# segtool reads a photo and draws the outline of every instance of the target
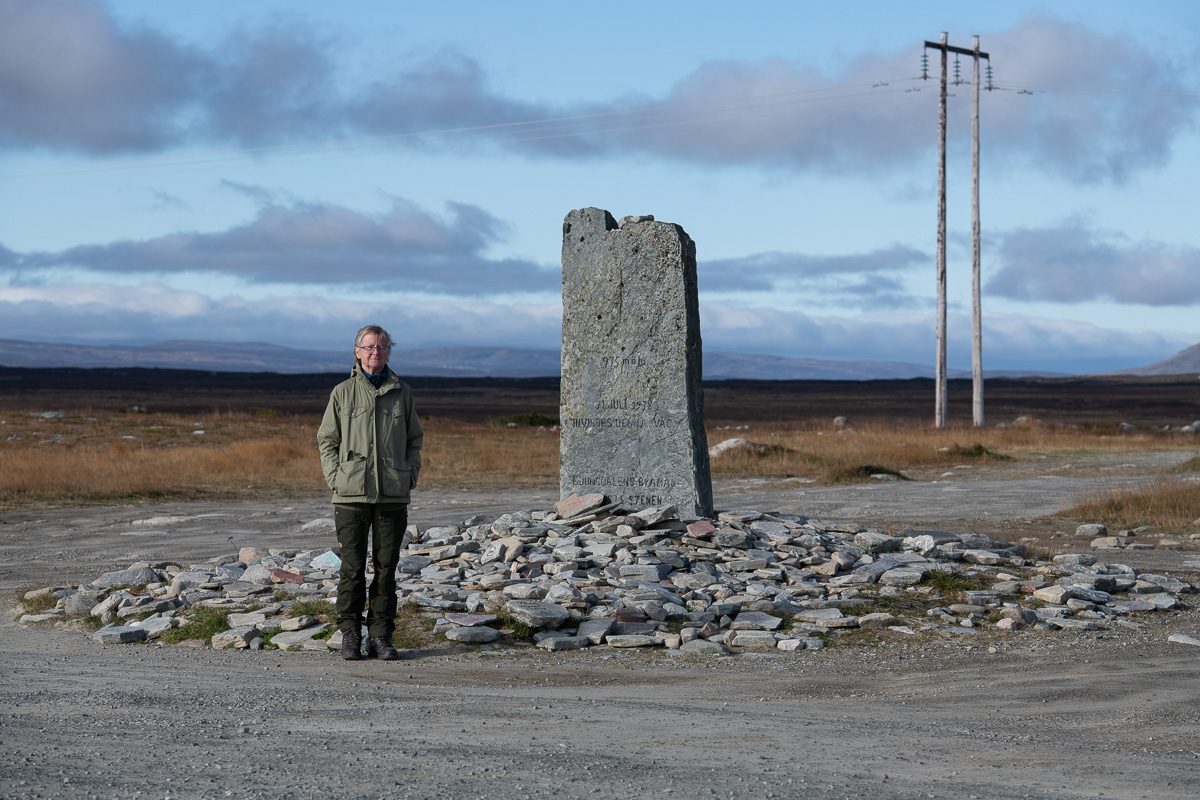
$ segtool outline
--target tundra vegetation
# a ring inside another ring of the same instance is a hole
[[[75,410],[61,416],[10,410],[0,415],[0,509],[32,504],[83,504],[139,501],[238,498],[261,493],[305,497],[324,492],[315,441],[318,416],[266,411],[194,414]],[[1154,480],[1140,487],[1104,488],[1104,472],[1095,471],[1096,487],[1071,515],[1120,527],[1155,525],[1161,530],[1181,532],[1200,516],[1200,488],[1194,478],[1200,470],[1197,435],[1157,429],[1133,429],[1091,424],[1034,424],[981,428],[960,425],[938,430],[929,425],[872,422],[837,428],[831,419],[709,427],[709,445],[734,437],[749,439],[757,447],[729,452],[712,461],[713,479],[756,478],[781,487],[798,481],[818,485],[875,480],[871,475],[888,474],[903,480],[932,480],[951,469],[1034,471],[1056,462],[1083,461],[1088,454],[1160,451],[1172,465]],[[423,420],[426,432],[421,485],[429,487],[556,486],[558,481],[558,433],[551,424],[513,424],[514,420],[471,422],[436,417]],[[538,415],[537,423],[553,422]]]

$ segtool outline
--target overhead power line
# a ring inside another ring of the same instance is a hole
[[[747,118],[778,116],[815,104],[836,103],[863,105],[924,99],[932,100],[935,93],[921,93],[920,75],[809,89],[731,97],[697,102],[657,105],[609,111],[363,137],[356,137],[113,160],[97,166],[0,172],[0,184],[19,184],[74,179],[90,179],[125,174],[158,174],[201,171],[260,160],[273,164],[294,164],[417,150],[451,150],[490,144],[518,144],[712,123],[738,115]],[[1106,87],[991,80],[989,67],[988,90],[1091,96],[1141,98],[1151,100],[1200,102],[1200,92],[1134,87]]]
[[[1136,87],[1108,87],[1075,85],[1077,86],[1036,83],[1005,80],[1007,81],[996,81],[991,88],[997,90],[1018,90],[1037,93],[1142,98],[1154,100],[1176,100],[1188,102],[1200,102],[1200,92]]]
[[[30,172],[0,172],[0,181],[7,183],[101,176],[125,173],[153,173],[201,170],[253,159],[269,159],[274,163],[288,163],[375,154],[391,150],[444,149],[486,143],[519,143],[713,122],[737,114],[761,116],[786,113],[806,104],[836,102],[873,102],[903,99],[911,91],[900,85],[917,79],[904,78],[722,99],[695,103],[669,104],[621,110],[404,133],[203,152],[165,157],[146,157],[109,162],[101,166]]]

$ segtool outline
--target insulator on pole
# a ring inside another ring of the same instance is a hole
[[[923,51],[921,59],[921,67],[922,73],[921,78],[924,80],[928,80],[928,55],[927,51]]]

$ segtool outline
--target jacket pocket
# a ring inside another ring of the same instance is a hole
[[[378,408],[382,425],[382,438],[388,441],[406,442],[407,438],[405,426],[406,422],[403,406],[399,402],[394,401],[386,403],[381,402]],[[396,465],[402,468],[403,465]]]
[[[365,478],[367,461],[365,457],[356,457],[350,460],[340,462],[338,470],[334,478],[334,491],[340,496],[361,496],[366,494]]]
[[[401,499],[408,499],[412,486],[412,470],[405,464],[395,459],[384,458],[381,476],[382,492],[385,497]]]

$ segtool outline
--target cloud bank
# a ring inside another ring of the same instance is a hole
[[[0,287],[0,338],[64,342],[142,344],[179,339],[234,342],[262,340],[297,348],[330,349],[351,338],[365,320],[379,320],[398,340],[400,349],[491,343],[512,347],[556,349],[560,341],[561,306],[553,303],[508,304],[489,301],[444,301],[404,304],[389,298],[374,302],[352,302],[311,295],[278,296],[256,301],[234,296],[216,299],[151,283],[131,287],[102,284]],[[930,365],[934,358],[934,328],[931,314],[820,316],[702,300],[701,311],[704,346],[707,350],[840,360],[878,360]],[[1011,315],[984,314],[985,367],[1079,373],[1101,372],[1142,365],[1168,357],[1195,343],[1178,334],[1109,330],[1091,324]],[[970,317],[950,315],[950,366],[970,368]]]
[[[511,347],[557,348],[562,307],[549,304],[542,305],[454,301],[403,303],[390,296],[376,301],[346,301],[313,294],[283,295],[254,301],[234,295],[217,298],[147,282],[134,287],[98,283],[25,287],[0,286],[0,338],[71,342],[141,344],[177,339],[230,342],[263,341],[298,348],[331,349],[350,339],[365,321],[379,320],[396,339],[400,349],[502,342]],[[69,317],[70,327],[62,324]]]
[[[1077,303],[1098,300],[1153,306],[1187,306],[1200,302],[1200,248],[1168,245],[1149,241],[1133,242],[1122,236],[1090,229],[1082,220],[1074,219],[1053,227],[1017,229],[1001,236],[999,251],[1000,268],[986,284],[987,293],[1017,300]]]
[[[7,260],[19,269],[31,270],[75,267],[97,273],[166,275],[189,272],[222,274],[253,283],[362,286],[371,289],[419,291],[470,297],[503,292],[558,292],[559,272],[519,260],[486,258],[483,251],[501,239],[504,224],[483,210],[467,204],[450,204],[445,220],[403,199],[393,199],[391,210],[375,216],[328,203],[263,204],[252,221],[223,231],[176,233],[147,240],[128,240],[79,246],[55,253],[7,254]],[[0,268],[6,256],[0,251]]]
[[[367,84],[351,81],[337,55],[343,44],[297,20],[239,33],[205,49],[146,28],[120,26],[100,5],[84,0],[0,0],[0,147],[84,152],[95,155],[160,153],[186,145],[268,147],[348,137],[427,134],[416,139],[429,147],[479,136],[484,144],[547,158],[641,154],[707,165],[741,164],[841,173],[904,167],[934,147],[931,125],[937,81],[918,81],[919,48],[852,58],[836,71],[824,72],[800,60],[709,61],[683,76],[662,96],[569,99],[555,106],[508,96],[492,87],[485,65],[451,49],[380,75]],[[1077,182],[1124,181],[1138,171],[1163,165],[1176,138],[1195,124],[1194,106],[1161,96],[1185,91],[1177,64],[1131,39],[1101,35],[1080,25],[1041,15],[982,38],[1003,91],[986,93],[987,157],[1031,164]],[[950,134],[961,144],[969,134],[967,87],[957,87]],[[428,133],[476,126],[508,126],[447,137]]]
[[[833,256],[813,256],[793,253],[769,252],[738,258],[701,261],[698,266],[700,282],[705,292],[735,291],[740,292],[795,292],[820,293],[823,302],[850,303],[868,308],[892,308],[924,302],[909,293],[902,278],[906,273],[931,263],[931,256],[913,248],[898,244],[891,247],[860,254]]]
[[[374,214],[332,204],[300,201],[280,202],[255,187],[237,186],[237,190],[261,200],[255,216],[243,224],[212,232],[181,232],[149,239],[91,243],[56,252],[15,252],[0,245],[0,272],[15,285],[39,282],[56,270],[74,268],[95,275],[139,275],[162,280],[178,274],[209,274],[252,284],[351,288],[469,298],[558,294],[561,280],[557,266],[487,255],[490,248],[502,241],[507,224],[474,205],[451,203],[441,216],[401,198],[392,198],[389,210]],[[1163,307],[1200,303],[1200,248],[1137,241],[1089,227],[1082,219],[1070,219],[1056,226],[1018,229],[994,233],[996,267],[987,278],[984,294],[1009,300],[1075,304],[1096,301]],[[702,296],[806,295],[812,303],[874,310],[926,307],[931,298],[912,289],[912,280],[932,263],[932,255],[900,243],[860,254],[818,255],[772,251],[735,258],[700,261],[698,267]]]

